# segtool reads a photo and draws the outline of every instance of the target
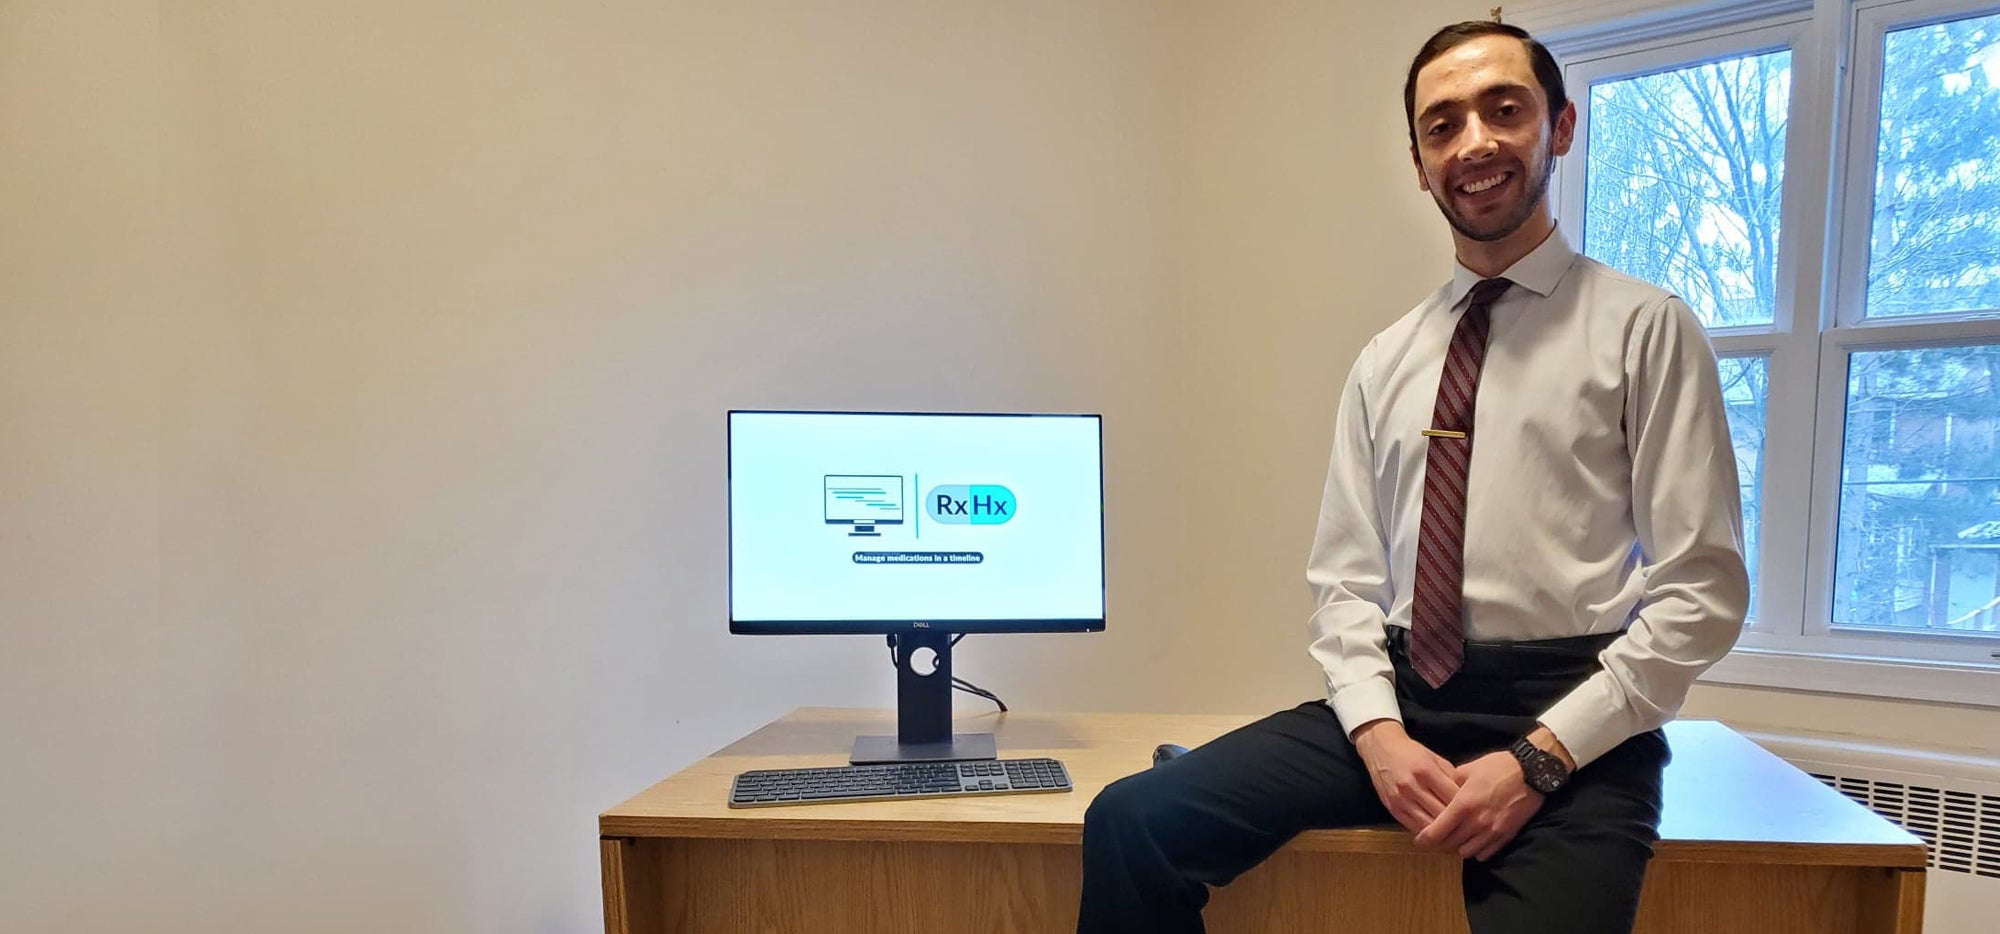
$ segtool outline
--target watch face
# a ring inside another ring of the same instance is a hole
[[[1547,794],[1557,791],[1567,782],[1567,771],[1558,758],[1523,740],[1512,749],[1521,765],[1526,783],[1540,793]]]

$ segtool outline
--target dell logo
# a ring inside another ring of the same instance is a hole
[[[933,488],[925,500],[927,513],[937,522],[947,524],[971,524],[986,525],[1006,523],[1012,519],[1017,509],[1017,501],[1013,492],[1004,486],[983,484],[979,485],[946,485]]]

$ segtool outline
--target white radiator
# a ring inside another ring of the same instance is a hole
[[[1881,745],[1846,737],[1812,734],[1768,733],[1745,730],[1746,737],[1923,839],[1929,848],[1925,934],[1992,934],[2000,908],[2000,759],[1947,750]]]

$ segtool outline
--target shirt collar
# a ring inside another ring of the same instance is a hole
[[[1517,285],[1545,298],[1552,294],[1578,256],[1558,227],[1538,246],[1500,274]],[[1450,307],[1456,307],[1482,278],[1456,261],[1448,294]]]

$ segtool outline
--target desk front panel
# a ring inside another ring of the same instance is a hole
[[[705,839],[623,839],[605,841],[608,934],[891,934],[940,931],[1000,934],[1071,934],[1081,885],[1079,850],[1070,845]],[[1918,934],[1907,907],[1922,902],[1922,873],[1863,867],[1726,864],[1655,860],[1649,873],[1636,934]],[[1215,934],[1358,931],[1374,934],[1466,934],[1457,861],[1446,857],[1317,852],[1290,847],[1215,894],[1206,915]]]

